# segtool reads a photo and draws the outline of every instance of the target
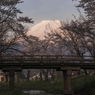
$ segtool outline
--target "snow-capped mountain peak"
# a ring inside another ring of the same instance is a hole
[[[43,40],[44,38],[45,35],[46,37],[47,33],[53,32],[53,31],[61,26],[61,22],[58,20],[44,20],[42,21],[28,30],[27,34],[28,36],[31,35],[39,37],[40,40]]]

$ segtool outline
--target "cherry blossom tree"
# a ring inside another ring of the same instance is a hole
[[[27,36],[26,38],[25,33],[26,30],[22,23],[33,23],[32,19],[28,18],[29,17],[25,17],[21,16],[23,17],[18,16],[18,14],[22,14],[23,12],[20,11],[17,7],[18,3],[19,4],[24,2],[20,0],[0,0],[0,57],[3,53],[3,55],[8,53],[9,51],[12,52],[11,50],[14,49],[12,50],[16,50],[20,52],[20,51],[13,47],[16,47],[14,46],[18,44],[14,43],[20,38],[22,37],[27,40]],[[9,31],[12,35],[13,33],[13,37],[9,38]]]
[[[24,2],[20,0],[0,0],[0,58],[1,60],[2,56],[9,55],[9,53],[12,57],[12,55],[17,53],[18,52],[24,54],[26,53],[20,51],[17,47],[18,47],[18,43],[17,42],[19,38],[22,38],[26,40],[28,39],[26,35],[26,29],[23,25],[23,23],[33,23],[32,19],[27,17],[19,16],[19,15],[24,13],[19,9],[17,7],[18,3],[19,4]],[[10,34],[12,34],[12,37],[10,37]],[[6,80],[7,82],[7,78],[6,76]],[[12,52],[17,51],[14,53]]]

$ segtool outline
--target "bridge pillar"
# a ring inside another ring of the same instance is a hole
[[[11,91],[15,90],[14,89],[14,78],[15,70],[9,70],[9,75],[10,79],[9,83],[10,81],[9,86]]]
[[[64,82],[64,95],[73,95],[73,92],[71,88],[71,78],[72,70],[63,70]]]

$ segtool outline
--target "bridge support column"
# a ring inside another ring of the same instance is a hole
[[[9,70],[9,75],[10,79],[9,83],[10,81],[9,86],[10,90],[13,91],[14,89],[14,77],[15,71],[13,70]]]
[[[64,82],[64,93],[63,91],[64,95],[73,95],[73,92],[71,88],[71,78],[72,70],[63,70]]]

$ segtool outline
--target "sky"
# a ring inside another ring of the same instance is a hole
[[[29,28],[44,20],[56,20],[65,21],[66,23],[67,19],[69,21],[75,18],[73,17],[72,13],[73,14],[77,17],[79,16],[79,12],[78,12],[76,7],[75,7],[78,3],[78,1],[73,1],[72,3],[72,0],[23,0],[21,1],[25,1],[17,6],[23,13],[22,15],[25,16],[27,16],[33,19],[34,23],[35,24],[29,24],[28,26]]]

